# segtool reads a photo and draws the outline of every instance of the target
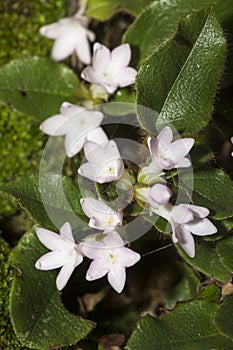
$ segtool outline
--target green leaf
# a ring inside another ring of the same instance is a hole
[[[179,253],[189,264],[197,269],[201,272],[208,276],[211,276],[217,280],[217,281],[224,282],[228,281],[231,277],[231,273],[227,270],[220,260],[215,248],[210,243],[196,239],[195,245],[196,249],[196,253],[194,258],[190,258],[177,243],[176,247]]]
[[[231,217],[233,216],[233,183],[223,170],[212,170],[208,169],[205,171],[199,171],[195,173],[194,179],[194,183],[193,202],[197,205],[204,206],[213,211],[210,214],[214,219],[219,220]],[[184,175],[183,179],[181,181],[188,184],[188,177]]]
[[[118,12],[121,11],[129,12],[131,14],[135,15],[139,14],[141,10],[143,10],[145,6],[149,4],[152,0],[126,0],[128,1],[122,0],[88,0],[88,5],[86,13],[87,16],[99,20],[103,21],[108,19]]]
[[[212,283],[207,287],[201,290],[195,298],[195,300],[204,300],[210,302],[218,303],[220,301],[221,295],[221,290],[216,284]]]
[[[169,290],[164,299],[165,305],[166,308],[171,309],[174,307],[177,302],[179,302],[193,298],[196,294],[198,290],[200,287],[200,282],[196,275],[191,268],[186,265],[180,263],[180,267],[182,272],[182,276],[178,283],[171,289]]]
[[[82,227],[83,219],[83,212],[81,208],[80,201],[81,195],[79,189],[74,185],[70,179],[64,176],[56,175],[42,175],[39,180],[37,176],[33,175],[31,176],[18,178],[14,181],[1,186],[0,189],[1,190],[15,197],[19,201],[20,205],[26,209],[34,220],[39,224],[48,229],[54,229],[59,228],[68,220],[74,229]],[[67,201],[66,203],[64,200],[64,195]]]
[[[183,17],[188,15],[192,11],[198,11],[205,7],[213,7],[213,8],[218,20],[223,24],[224,28],[228,31],[232,29],[232,18],[233,14],[232,1],[230,0],[174,0],[170,1],[156,0],[143,11],[132,25],[128,29],[124,37],[124,41],[130,44],[135,50],[135,52],[141,59],[146,57],[150,53],[160,44],[164,41],[173,37],[177,30],[178,23]]]
[[[226,230],[229,231],[233,228],[233,218],[227,218],[229,219],[222,220],[222,223]]]
[[[129,350],[142,350],[140,349],[151,350],[157,349],[164,350],[178,350],[182,349],[187,350],[201,350],[214,349],[218,350],[231,349],[233,345],[233,342],[218,331],[214,324],[214,319],[219,305],[203,301],[194,301],[192,302],[179,305],[175,310],[159,318],[154,318],[150,316],[146,316],[140,321],[132,335],[126,347]]]
[[[0,99],[1,101],[14,106],[13,107],[26,114],[34,116],[42,120],[51,115],[58,113],[61,103],[65,101],[71,102],[75,102],[76,89],[78,88],[79,80],[72,70],[64,65],[55,63],[48,58],[33,57],[14,60],[4,66],[0,70]]]
[[[136,81],[137,95],[136,101],[138,106],[138,119],[142,127],[152,133],[168,124],[173,125],[180,133],[193,133],[198,131],[204,127],[208,122],[212,113],[215,92],[223,67],[226,47],[226,43],[222,29],[211,12],[203,11],[191,15],[180,22],[179,29],[175,38],[167,41],[157,48],[149,58],[145,60],[138,73]],[[142,106],[149,107],[151,110],[146,111]]]
[[[230,297],[227,297],[220,307],[217,313],[217,315],[215,321],[216,325],[220,332],[225,333],[223,334],[229,337],[233,340],[233,320],[232,316],[233,304],[233,296],[228,296]]]
[[[220,260],[225,267],[232,273],[233,273],[233,237],[230,237],[218,242],[217,246],[217,250],[219,257]]]
[[[53,347],[69,345],[75,343],[86,336],[90,332],[94,325],[90,322],[68,312],[64,307],[61,300],[60,294],[56,288],[55,280],[57,273],[54,271],[39,271],[34,266],[37,259],[47,251],[39,241],[36,236],[34,231],[30,231],[23,236],[19,244],[12,254],[12,262],[16,268],[16,275],[13,284],[10,297],[10,309],[12,322],[16,333],[22,343],[34,349],[46,349]]]

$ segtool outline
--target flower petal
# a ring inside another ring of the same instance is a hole
[[[112,140],[111,140],[106,143],[106,144],[102,145],[98,145],[97,143],[92,142],[88,142],[84,147],[85,156],[89,162],[97,164],[101,164],[106,162],[110,160],[121,158],[121,156],[118,148],[116,143]]]
[[[153,206],[157,207],[159,205],[168,203],[172,195],[172,192],[166,185],[158,183],[154,185],[150,190],[148,198],[148,203]]]
[[[109,141],[107,136],[104,131],[101,127],[98,127],[88,132],[86,137],[87,141],[92,141],[98,144],[104,144]]]
[[[147,141],[151,157],[153,162],[156,167],[161,169],[166,169],[168,170],[172,168],[173,164],[171,161],[171,158],[169,153],[168,152],[168,146],[164,144],[157,138],[156,139],[152,138],[149,137]]]
[[[140,254],[139,254],[128,248],[124,247],[119,250],[120,258],[120,262],[123,266],[128,267],[132,266],[138,262],[141,258]]]
[[[67,119],[63,116],[60,114],[47,118],[40,126],[40,128],[45,134],[53,136],[64,136],[67,131]]]
[[[103,242],[92,241],[90,242],[84,242],[80,244],[80,248],[83,254],[87,257],[91,259],[95,259],[102,258],[103,254],[103,249],[105,250],[106,248]]]
[[[97,260],[92,261],[86,275],[86,279],[89,281],[95,280],[101,278],[106,275],[109,271],[109,266],[107,265],[106,264],[105,260],[101,259],[97,259]]]
[[[182,158],[175,160],[175,158],[173,159],[174,163],[172,165],[173,168],[181,168],[190,167],[192,163],[191,163],[190,159],[186,158]]]
[[[90,45],[88,40],[86,31],[85,29],[81,27],[79,33],[77,33],[75,49],[76,54],[80,61],[87,65],[91,63],[91,56]]]
[[[124,287],[126,279],[126,272],[124,267],[120,265],[116,264],[114,264],[112,269],[111,270],[107,275],[108,281],[113,288],[119,293],[121,293]]]
[[[170,149],[172,152],[176,160],[187,155],[192,147],[193,147],[194,143],[195,140],[192,138],[182,138],[175,141],[171,144]]]
[[[209,219],[205,218],[201,219],[196,219],[186,224],[185,223],[185,228],[194,234],[200,236],[211,235],[216,233],[217,231],[217,229]]]
[[[63,289],[66,285],[73,272],[75,268],[74,264],[70,262],[69,262],[63,266],[60,271],[56,279],[56,284],[57,288],[59,291]]]
[[[86,109],[82,107],[74,104],[72,104],[68,102],[63,102],[60,108],[60,110],[61,114],[68,118],[70,117],[74,117],[76,115],[80,115],[78,114],[82,112]]]
[[[81,73],[81,75],[82,79],[83,79],[93,84],[100,85],[99,77],[97,73],[92,66],[89,66],[85,68],[84,69]]]
[[[67,254],[63,251],[53,251],[48,253],[47,253],[38,259],[35,264],[35,267],[40,270],[50,270],[58,268],[62,266],[67,262],[68,258]]]
[[[66,222],[60,229],[60,234],[61,238],[66,239],[64,240],[72,241],[70,242],[75,243],[72,232],[71,225],[70,226],[69,222]]]
[[[68,36],[67,33],[64,33],[64,35],[59,37],[54,43],[52,50],[51,56],[55,61],[59,61],[63,60],[69,56],[74,52],[76,40],[75,34],[74,36],[72,32],[71,33],[70,31]]]
[[[127,44],[124,44],[120,45],[112,50],[111,55],[111,66],[112,66],[116,69],[123,68],[127,67],[130,61],[131,57],[131,50],[129,44],[125,43]]]
[[[172,217],[175,222],[175,223],[184,224],[189,222],[193,220],[194,218],[194,214],[192,210],[191,209],[189,204],[180,204],[178,205],[173,207],[172,216]]]
[[[94,41],[96,37],[95,33],[87,29],[86,32],[88,38],[91,42],[95,42]]]
[[[176,228],[176,237],[178,240],[178,242],[184,250],[190,257],[194,257],[195,255],[195,243],[192,234],[182,226],[180,224],[180,226]]]
[[[94,53],[93,54],[93,67],[96,72],[98,72],[98,74],[102,74],[106,72],[106,67],[108,67],[110,63],[111,58],[110,51],[106,46],[102,45],[99,43],[95,43],[93,49]]]
[[[209,210],[206,208],[201,206],[191,205],[190,203],[189,207],[190,211],[191,209],[195,216],[195,217],[199,218],[203,218],[209,215]]]
[[[60,22],[56,22],[48,25],[42,26],[39,30],[40,34],[45,37],[51,39],[56,39],[60,37],[64,32],[64,24],[63,26]]]
[[[135,83],[135,80],[137,73],[136,69],[129,67],[125,68],[122,71],[118,72],[118,86],[121,87],[125,87]]]
[[[60,235],[49,230],[42,228],[36,228],[36,233],[38,238],[44,246],[51,250],[62,250],[67,246],[60,236]]]
[[[95,181],[101,184],[110,182],[115,181],[120,179],[124,171],[124,163],[122,159],[120,158],[121,159],[117,159],[109,161],[99,167],[96,173],[96,179]]]
[[[87,162],[81,165],[78,170],[78,174],[95,182],[96,180],[96,171],[97,173],[96,165],[92,164]]]
[[[124,242],[120,235],[115,231],[112,232],[107,234],[104,238],[104,243],[107,248],[119,248],[124,246]]]
[[[168,127],[163,128],[159,134],[158,133],[157,138],[165,147],[165,145],[167,146],[172,142],[173,138],[173,132],[171,128],[172,127],[166,126]]]
[[[86,140],[85,138],[85,134],[81,136],[78,135],[73,132],[71,134],[71,132],[67,134],[66,133],[65,142],[65,148],[67,156],[71,158],[72,157],[79,153],[80,151],[83,147]]]
[[[113,79],[110,75],[108,82],[101,81],[100,84],[102,86],[106,89],[109,94],[112,94],[117,90],[119,82],[116,82],[115,79]]]

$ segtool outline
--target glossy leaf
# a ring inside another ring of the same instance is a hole
[[[219,332],[219,331],[214,324],[214,318],[218,309],[218,304],[206,302],[207,301],[194,301],[192,302],[179,305],[175,310],[159,318],[154,318],[150,316],[146,316],[140,321],[132,335],[126,347],[129,350],[139,350],[143,349],[150,350],[158,349],[163,350],[178,350],[182,349],[189,350],[204,350],[211,349],[222,350],[232,348],[233,342],[226,336]]]
[[[128,1],[122,0],[88,0],[88,5],[86,13],[87,16],[103,21],[108,19],[110,18],[115,14],[120,11],[124,11],[129,13],[135,15],[139,14],[141,10],[143,10],[145,6],[149,4],[152,0],[126,0]]]
[[[42,175],[39,180],[37,176],[22,177],[10,183],[1,186],[0,189],[5,192],[15,197],[19,202],[22,207],[26,209],[34,220],[43,227],[50,229],[60,228],[66,221],[70,222],[73,228],[82,227],[82,223],[85,223],[79,217],[83,218],[83,212],[81,208],[80,201],[81,196],[78,187],[74,186],[70,179],[59,175]],[[64,200],[64,195],[67,201],[66,203]]]
[[[94,324],[70,313],[65,309],[61,301],[60,294],[56,288],[55,279],[58,271],[39,271],[34,266],[37,259],[46,252],[45,248],[39,241],[34,231],[30,231],[23,236],[19,244],[12,254],[12,262],[15,267],[15,277],[12,288],[10,298],[10,307],[11,317],[16,334],[22,343],[27,346],[34,349],[45,349],[73,344],[86,336],[93,328]]]
[[[205,300],[205,301],[218,303],[220,301],[221,295],[221,289],[215,284],[213,283],[211,284],[205,288],[204,288],[199,292],[195,298],[195,300]]]
[[[232,316],[233,302],[233,296],[230,296],[226,298],[226,299],[222,304],[219,309],[215,320],[217,328],[219,329],[219,331],[225,334],[233,340],[233,320]]]
[[[79,82],[77,77],[72,70],[64,65],[55,63],[51,59],[36,57],[29,58],[26,58],[14,60],[0,68],[0,100],[26,114],[34,116],[42,120],[51,115],[58,113],[61,103],[65,101],[75,102],[76,90]]]
[[[208,242],[203,241],[196,239],[195,244],[196,253],[194,258],[190,258],[177,243],[176,248],[180,254],[190,265],[194,267],[201,272],[208,276],[211,276],[217,280],[217,281],[224,282],[228,281],[231,277],[231,273],[227,270],[220,260],[215,248]]]
[[[233,9],[231,0],[174,0],[170,1],[156,0],[145,9],[128,29],[123,40],[130,44],[134,49],[136,54],[142,59],[146,57],[150,53],[160,44],[164,41],[173,37],[177,30],[177,25],[180,20],[191,12],[200,10],[206,7],[213,7],[215,13],[217,18],[227,31],[231,31],[233,27],[232,25]]]
[[[194,183],[193,202],[197,205],[204,206],[211,210],[210,215],[217,220],[228,218],[233,216],[233,183],[224,171],[220,170],[213,170],[207,169],[204,171],[200,171],[195,173],[194,178]],[[186,176],[181,181],[188,183]]]
[[[225,239],[217,243],[217,251],[220,259],[223,265],[232,273],[233,273],[233,238],[232,236],[230,237]]]
[[[196,132],[203,128],[209,121],[213,108],[215,92],[223,67],[225,55],[226,43],[222,29],[211,12],[203,11],[191,15],[180,22],[179,29],[174,39],[169,40],[165,42],[155,50],[149,58],[144,61],[138,73],[136,80],[137,95],[136,104],[151,108],[147,112],[142,108],[138,107],[138,119],[142,127],[152,133],[166,125],[171,125],[177,129],[180,133],[191,133]]]

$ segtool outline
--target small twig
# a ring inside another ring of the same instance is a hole
[[[144,254],[142,254],[142,257],[152,254],[156,252],[158,252],[167,248],[171,247],[173,244],[169,244],[169,245],[164,246],[156,249],[152,251],[148,252]]]

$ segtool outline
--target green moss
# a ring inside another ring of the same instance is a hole
[[[14,271],[10,268],[9,259],[9,255],[11,250],[10,248],[3,238],[0,237],[0,264],[1,268],[0,273],[0,296],[1,294],[0,301],[0,339],[1,349],[3,350],[20,349],[18,350],[29,349],[21,345],[16,336],[14,332],[13,327],[10,320],[9,309],[9,295],[12,282],[13,276]]]
[[[11,0],[0,0],[1,26],[2,30],[0,33],[0,66],[14,59],[27,56],[39,55],[49,57],[53,41],[43,38],[39,33],[39,28],[44,25],[58,20],[66,15],[66,11],[68,0],[57,0],[49,1],[41,0],[37,1]],[[25,174],[35,172],[38,166],[43,146],[43,135],[39,132],[37,123],[28,117],[18,113],[7,106],[0,106],[0,155],[1,163],[0,182],[7,182],[16,176]],[[18,208],[16,201],[0,193],[0,216],[13,214]]]
[[[1,106],[0,111],[0,153],[1,165],[0,182],[8,182],[16,176],[25,174],[37,171],[43,147],[43,134],[39,131],[37,123],[33,122],[32,118],[21,115],[6,107]],[[4,195],[0,195],[0,215],[9,215],[17,209],[17,204]]]
[[[33,1],[15,0],[0,0],[1,25],[2,29],[0,36],[0,45],[1,49],[0,54],[0,61],[1,65],[8,62],[9,60],[26,56],[39,55],[44,56],[49,55],[52,44],[52,41],[42,37],[39,33],[39,28],[44,25],[58,20],[66,15],[67,0],[52,0],[48,1],[42,0]]]

